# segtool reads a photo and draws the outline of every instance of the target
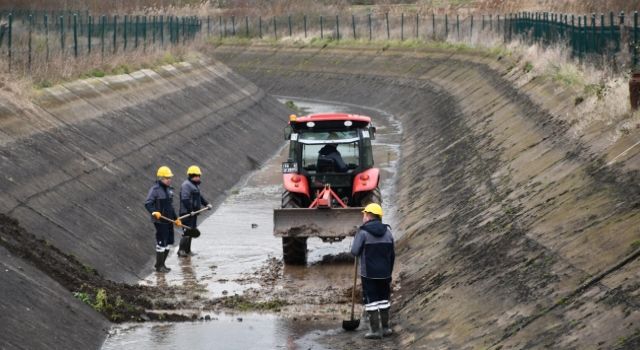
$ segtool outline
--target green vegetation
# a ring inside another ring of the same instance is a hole
[[[225,297],[220,299],[220,305],[224,307],[240,311],[271,311],[278,312],[283,307],[287,305],[286,301],[278,299],[267,301],[253,301],[244,296],[241,296],[236,294],[236,295]]]
[[[126,314],[130,314],[136,311],[136,307],[125,302],[121,296],[112,297],[108,297],[106,290],[102,288],[99,288],[92,291],[78,291],[73,294],[75,298],[90,306],[96,311],[103,314],[105,316],[112,322],[119,322],[124,321]]]
[[[285,106],[292,110],[293,111],[297,113],[301,113],[303,111],[292,101],[290,100],[285,102]]]
[[[530,73],[533,69],[534,67],[532,63],[528,61],[526,61],[523,68],[523,72],[526,73]]]
[[[570,64],[554,64],[550,66],[548,74],[553,81],[562,83],[568,86],[584,86],[584,79],[581,73],[576,65]]]

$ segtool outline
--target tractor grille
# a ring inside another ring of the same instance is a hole
[[[352,176],[339,174],[340,175],[322,174],[316,175],[309,175],[310,184],[312,188],[319,188],[324,187],[325,184],[330,184],[331,186],[336,188],[341,187],[351,187],[353,182]]]

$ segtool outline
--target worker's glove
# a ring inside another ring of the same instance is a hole
[[[211,210],[212,208],[212,204],[207,204],[207,206],[206,206],[208,210]]]
[[[160,220],[161,217],[161,213],[157,211],[153,212],[151,214],[156,220]]]
[[[180,219],[176,219],[175,221],[175,225],[178,227],[182,227],[183,226],[181,221]]]

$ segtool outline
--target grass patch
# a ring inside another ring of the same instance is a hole
[[[582,74],[576,65],[572,64],[559,64],[557,65],[553,64],[550,67],[549,77],[555,82],[559,82],[565,85],[570,86],[584,86],[584,78]]]
[[[289,100],[285,102],[285,106],[298,114],[302,112],[301,108],[294,103],[293,101]]]
[[[79,300],[93,308],[96,311],[104,315],[112,322],[119,322],[124,321],[126,315],[136,311],[136,307],[125,302],[121,296],[109,297],[106,290],[102,288],[92,290],[88,289],[74,292],[73,296]]]
[[[287,305],[285,301],[278,299],[267,301],[254,301],[247,298],[243,296],[236,295],[225,297],[220,299],[220,305],[226,308],[232,309],[240,311],[268,311],[279,312],[281,308]]]
[[[528,61],[526,61],[523,68],[523,72],[526,73],[530,73],[533,69],[534,67],[532,63]]]

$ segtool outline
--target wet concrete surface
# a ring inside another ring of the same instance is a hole
[[[342,319],[347,319],[353,278],[353,264],[347,255],[351,242],[350,237],[338,243],[329,244],[315,238],[308,241],[308,266],[283,266],[281,240],[273,236],[273,209],[279,207],[282,190],[280,165],[286,158],[288,148],[283,140],[283,148],[271,159],[231,190],[231,195],[208,217],[199,226],[202,235],[191,243],[195,256],[179,259],[173,250],[166,264],[173,270],[166,275],[152,274],[140,282],[146,285],[165,285],[186,287],[194,294],[190,297],[199,300],[209,300],[241,294],[255,302],[277,301],[283,305],[275,313],[267,314],[211,315],[216,321],[135,325],[129,324],[114,327],[103,348],[112,349],[123,346],[133,349],[155,349],[172,348],[189,345],[192,349],[209,348],[216,342],[215,349],[289,348],[320,349],[324,348],[313,341],[313,330],[319,335],[343,331],[339,328]],[[393,188],[395,181],[395,171],[400,154],[400,123],[390,115],[378,110],[365,109],[357,106],[279,96],[281,102],[292,101],[307,114],[333,111],[370,115],[379,131],[374,142],[374,161],[381,170],[381,186],[386,221],[394,226]],[[201,318],[206,314],[200,303],[193,312]],[[202,181],[208,181],[205,173]],[[239,316],[244,322],[237,322]]]

